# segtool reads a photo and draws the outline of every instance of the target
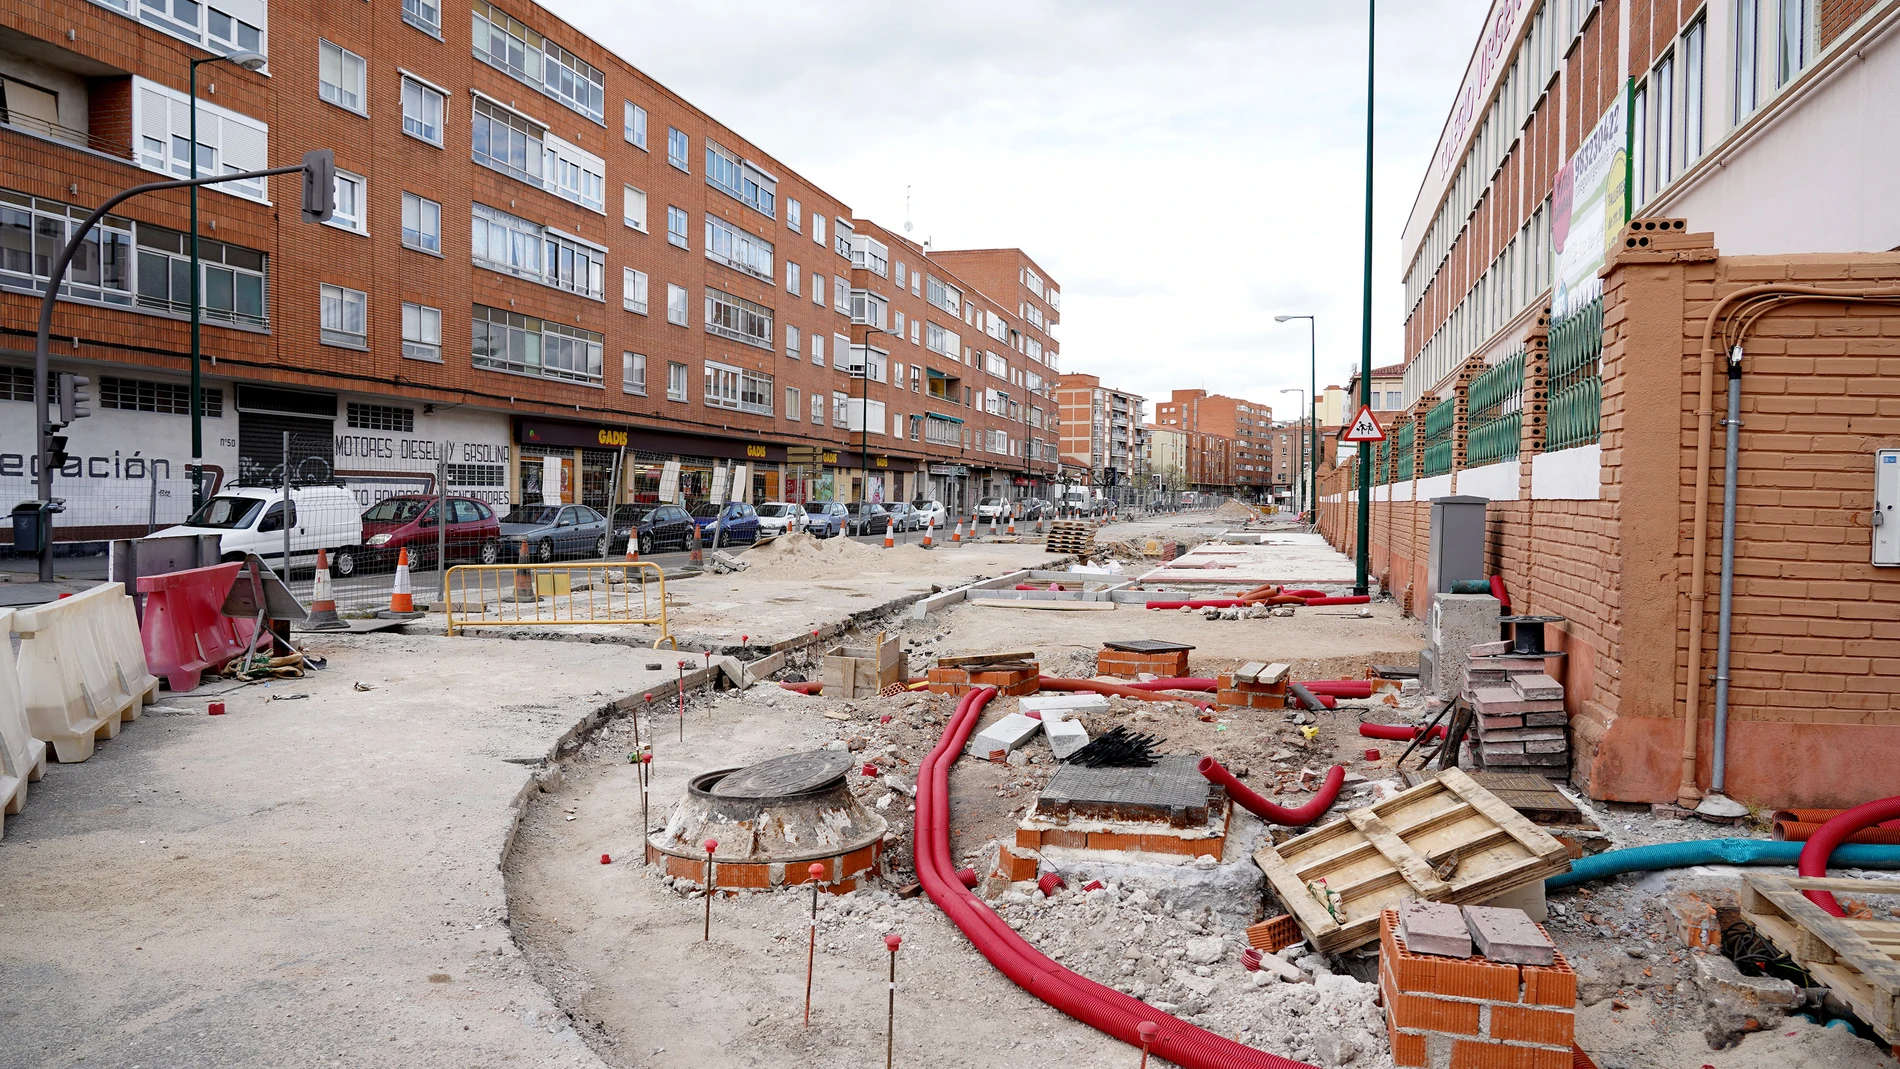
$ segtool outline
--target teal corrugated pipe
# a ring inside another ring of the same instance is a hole
[[[1664,844],[1609,851],[1574,861],[1570,872],[1546,880],[1547,891],[1630,872],[1650,871],[1708,864],[1794,867],[1805,843],[1727,838]],[[1829,860],[1829,868],[1900,869],[1900,845],[1845,844],[1836,849]]]

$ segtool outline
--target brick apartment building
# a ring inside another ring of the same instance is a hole
[[[1900,753],[1900,629],[1892,621],[1900,593],[1900,539],[1874,525],[1877,473],[1899,456],[1900,410],[1890,398],[1900,321],[1900,202],[1874,192],[1890,185],[1894,148],[1877,105],[1900,87],[1900,3],[1863,0],[1730,0],[1708,4],[1496,0],[1404,231],[1404,405],[1375,456],[1370,554],[1375,575],[1415,612],[1425,613],[1429,501],[1452,493],[1488,497],[1487,568],[1505,579],[1515,612],[1556,615],[1577,782],[1598,798],[1695,804],[1708,791],[1759,805],[1845,806],[1892,794],[1890,770]],[[1355,471],[1322,477],[1322,529],[1341,547],[1354,549]],[[1739,376],[1735,488],[1726,490],[1724,428],[1731,361]],[[1724,499],[1733,504],[1733,600],[1722,597]]]
[[[214,60],[198,67],[198,160],[203,173],[279,166],[318,146],[336,149],[338,214],[327,226],[301,223],[297,176],[201,192],[205,463],[213,484],[270,479],[288,467],[301,480],[342,479],[364,504],[394,491],[432,488],[439,469],[451,489],[495,502],[653,502],[665,485],[682,497],[890,499],[930,491],[963,503],[983,487],[1026,493],[1053,477],[1054,284],[1038,268],[1033,320],[1017,283],[992,301],[980,282],[855,216],[845,203],[528,0],[290,6],[247,0],[172,5],[136,0],[55,0],[0,11],[0,73],[8,101],[0,138],[8,163],[0,182],[0,399],[15,405],[0,432],[0,483],[16,501],[34,497],[30,351],[43,273],[71,221],[118,190],[190,167],[188,63],[245,49],[269,56],[263,74]],[[182,519],[189,510],[188,195],[171,190],[128,200],[76,262],[54,319],[53,369],[92,375],[99,411],[69,428],[73,458],[56,484],[59,538],[120,536]],[[884,303],[904,314],[906,337],[865,338]],[[977,272],[1021,253],[989,249],[961,260]]]
[[[1126,485],[1141,458],[1142,396],[1102,386],[1098,376],[1072,373],[1061,376],[1056,394],[1061,423],[1058,447],[1065,478],[1095,486]]]
[[[1272,459],[1272,409],[1269,405],[1199,390],[1174,390],[1169,401],[1156,401],[1155,423],[1225,440],[1225,483],[1217,488],[1259,501],[1290,488],[1286,482],[1275,484]]]

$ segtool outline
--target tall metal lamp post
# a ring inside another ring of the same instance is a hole
[[[1362,351],[1360,403],[1367,408],[1371,406],[1372,348],[1372,231],[1374,219],[1374,116],[1376,13],[1376,0],[1368,0],[1366,147],[1365,173],[1362,320]],[[1372,451],[1365,442],[1358,446],[1359,490],[1357,521],[1355,595],[1366,595],[1369,591],[1370,487],[1372,476]]]
[[[1311,315],[1275,315],[1275,321],[1279,323],[1301,320],[1307,321],[1309,325],[1309,390],[1306,395],[1310,402],[1305,409],[1308,429],[1307,444],[1311,476],[1308,481],[1308,508],[1317,523],[1317,462],[1319,455],[1319,445],[1317,417],[1316,356],[1316,318]]]
[[[199,203],[198,186],[189,186],[190,238],[190,382],[192,507],[194,512],[203,504],[203,410],[201,376],[201,275],[199,233]],[[190,179],[199,178],[198,102],[196,95],[196,78],[199,66],[207,63],[230,62],[252,73],[261,70],[269,62],[263,54],[253,51],[241,51],[223,55],[216,55],[190,60],[188,87],[190,106],[189,133]],[[287,470],[291,459],[287,456],[283,459]]]

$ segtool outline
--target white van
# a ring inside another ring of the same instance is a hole
[[[221,558],[227,561],[241,559],[245,553],[255,553],[275,568],[283,565],[286,519],[282,488],[231,486],[205,502],[184,524],[155,532],[151,537],[220,535]],[[342,486],[292,486],[288,520],[292,565],[313,565],[317,550],[327,550],[330,573],[340,578],[356,573],[358,548],[362,543],[361,510],[353,493]]]

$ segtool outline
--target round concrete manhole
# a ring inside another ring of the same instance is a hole
[[[805,794],[829,786],[842,778],[853,761],[848,753],[833,751],[816,751],[784,755],[736,770],[721,777],[710,788],[709,793],[720,798],[752,800],[779,799]]]

